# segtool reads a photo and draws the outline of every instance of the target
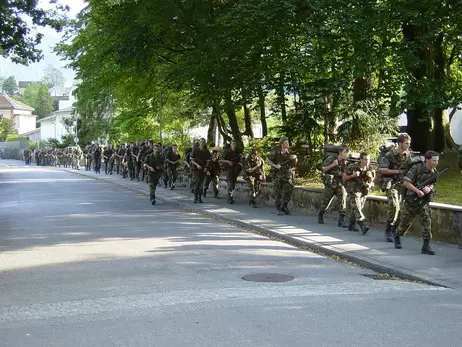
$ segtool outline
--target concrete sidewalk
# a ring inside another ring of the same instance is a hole
[[[296,211],[290,216],[278,216],[275,210],[267,207],[250,208],[247,201],[239,200],[233,205],[228,204],[227,199],[204,198],[204,204],[193,204],[193,196],[187,188],[181,187],[172,190],[158,187],[156,195],[159,203],[169,203],[184,209],[206,215],[212,218],[239,226],[245,229],[281,239],[291,244],[319,253],[336,257],[373,270],[406,279],[427,282],[425,283],[455,288],[462,288],[462,250],[456,246],[434,242],[431,247],[437,252],[434,256],[422,255],[420,251],[422,240],[410,236],[402,238],[403,249],[397,251],[392,244],[384,241],[384,231],[372,228],[365,236],[357,232],[351,232],[336,226],[336,220],[325,218],[325,225],[319,225],[315,216],[297,215]],[[113,183],[144,194],[149,195],[149,188],[147,184],[123,179],[118,175],[106,175],[80,170],[66,170],[99,179],[103,181]],[[147,195],[146,204],[150,203]],[[221,197],[226,196],[223,190]]]

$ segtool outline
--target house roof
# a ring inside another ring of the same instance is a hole
[[[29,85],[33,83],[42,83],[38,81],[18,81],[18,88],[25,88]]]
[[[71,106],[66,108],[65,108],[55,111],[48,116],[37,121],[39,122],[51,120],[55,118],[60,115],[67,113],[72,113],[72,112],[74,109],[75,108]]]
[[[34,111],[34,108],[10,97],[6,94],[1,92],[0,97],[0,108],[3,109],[14,109],[21,110]]]
[[[36,129],[20,134],[20,135],[29,136],[27,135],[32,135],[32,134],[40,132],[40,128],[36,128]]]

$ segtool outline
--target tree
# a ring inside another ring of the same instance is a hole
[[[0,141],[2,141],[6,140],[7,136],[11,134],[16,134],[17,132],[13,121],[10,120],[5,118],[0,118]]]
[[[13,62],[26,65],[32,62],[38,62],[43,56],[41,51],[36,46],[41,43],[43,34],[39,33],[31,36],[31,32],[37,32],[37,27],[50,27],[58,31],[62,30],[66,22],[64,15],[57,11],[67,11],[70,7],[57,4],[58,0],[49,0],[49,2],[56,5],[56,10],[45,10],[37,7],[39,1],[35,0],[18,0],[5,2],[0,7],[0,55],[10,58]]]
[[[28,85],[24,91],[24,96],[21,98],[17,98],[21,101],[31,106],[35,109],[35,113],[38,119],[46,117],[53,111],[53,107],[55,100],[50,94],[46,85],[39,83],[33,83]]]
[[[49,88],[50,88],[58,86],[63,86],[65,82],[65,80],[64,76],[61,71],[56,68],[52,65],[48,65],[45,69],[45,75],[42,79],[42,82]]]
[[[18,89],[18,85],[17,84],[14,76],[8,76],[3,82],[2,87],[2,91],[9,95],[13,95]]]

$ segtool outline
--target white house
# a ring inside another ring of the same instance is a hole
[[[38,121],[41,124],[40,129],[40,140],[47,140],[48,138],[52,138],[60,140],[63,135],[74,134],[75,132],[75,124],[70,127],[65,125],[64,120],[69,119],[75,119],[75,117],[72,113],[74,108],[72,107],[69,107],[53,112],[50,116],[43,118]]]
[[[18,134],[21,135],[32,130],[36,129],[36,116],[31,114],[35,109],[10,97],[4,93],[0,93],[0,117],[12,120],[14,123]]]
[[[34,141],[35,142],[40,141],[40,128],[37,128],[33,130],[25,133],[21,134],[23,136],[27,136],[28,137],[30,141]]]
[[[50,95],[56,99],[55,109],[57,110],[61,110],[72,106],[75,101],[75,99],[72,93],[76,87],[77,86],[73,85],[70,87],[54,87],[49,89]]]

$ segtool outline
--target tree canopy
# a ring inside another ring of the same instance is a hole
[[[423,151],[432,148],[441,151],[447,146],[444,109],[458,105],[462,99],[461,57],[462,53],[462,3],[454,0],[435,1],[371,0],[316,0],[307,2],[298,0],[248,0],[244,1],[214,0],[178,1],[156,0],[132,0],[118,1],[88,0],[88,6],[73,23],[61,45],[57,49],[71,64],[81,82],[77,89],[77,106],[82,126],[87,125],[96,137],[109,132],[116,138],[133,139],[137,136],[154,136],[161,126],[159,114],[168,115],[167,125],[178,124],[177,130],[192,120],[198,124],[207,124],[226,139],[234,138],[239,141],[253,136],[252,124],[260,123],[265,137],[270,132],[288,134],[291,139],[315,149],[327,141],[365,144],[375,139],[393,134],[397,129],[396,120],[401,113],[406,112],[408,121],[407,130],[413,138],[414,149]],[[277,127],[268,128],[268,120],[277,120]]]
[[[41,43],[43,35],[35,30],[39,27],[50,27],[60,32],[66,23],[66,19],[62,13],[68,10],[68,6],[60,5],[58,0],[49,0],[50,3],[55,5],[56,10],[45,10],[38,7],[38,0],[16,0],[14,1],[7,1],[0,5],[0,54],[5,57],[9,57],[13,62],[26,65],[41,60],[43,56],[41,51],[36,46]]]

